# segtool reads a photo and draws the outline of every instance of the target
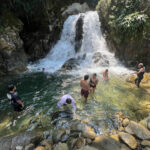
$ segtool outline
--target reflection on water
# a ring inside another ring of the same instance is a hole
[[[81,77],[76,75],[77,76],[58,74],[48,75],[41,73],[36,73],[10,78],[8,77],[4,79],[0,83],[0,137],[16,133],[27,130],[29,131],[36,130],[40,130],[44,131],[52,127],[51,123],[51,119],[50,115],[54,112],[58,110],[57,106],[57,102],[63,94],[67,94],[68,93],[74,97],[77,103],[77,117],[85,122],[89,122],[97,126],[101,132],[101,133],[108,132],[114,128],[113,115],[117,112],[121,111],[127,116],[135,120],[139,120],[147,115],[147,113],[150,111],[146,109],[140,109],[142,104],[148,102],[148,94],[143,88],[139,89],[135,87],[131,87],[130,84],[126,83],[122,77],[116,76],[118,77],[112,76],[109,83],[105,83],[100,79],[95,95],[90,95],[89,98],[88,103],[84,103],[80,95],[80,89],[79,84]],[[9,102],[6,98],[7,85],[13,83],[17,86],[17,90],[22,99],[26,106],[26,110],[20,114],[15,114]]]

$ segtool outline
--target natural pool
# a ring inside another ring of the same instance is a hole
[[[106,84],[102,80],[100,75],[99,78],[99,83],[95,95],[89,97],[88,103],[84,103],[80,95],[80,89],[79,84],[81,77],[80,75],[76,75],[59,73],[53,74],[35,73],[31,73],[13,77],[6,77],[0,80],[0,137],[14,134],[19,132],[36,130],[43,131],[53,128],[51,124],[51,113],[58,111],[57,104],[58,100],[65,94],[70,94],[76,100],[77,106],[77,118],[86,122],[90,122],[98,127],[101,133],[106,133],[114,129],[115,125],[113,119],[114,114],[117,112],[123,112],[127,116],[132,119],[137,121],[147,116],[150,110],[146,108],[143,108],[143,104],[149,101],[149,93],[143,88],[139,89],[125,81],[125,76],[111,75],[110,82]],[[9,101],[6,97],[7,89],[7,85],[12,83],[17,86],[17,90],[20,96],[25,104],[27,108],[23,113],[18,115],[14,113]]]

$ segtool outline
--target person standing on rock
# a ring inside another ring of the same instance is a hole
[[[72,106],[73,112],[74,114],[76,110],[75,100],[68,94],[65,95],[61,98],[61,99],[57,104],[57,105],[59,108],[63,107],[65,109],[71,109]]]
[[[143,63],[140,63],[138,66],[139,69],[137,73],[136,71],[137,77],[135,80],[135,83],[139,89],[140,86],[140,83],[142,80],[144,76],[145,71],[145,67],[144,67]]]
[[[95,92],[95,90],[99,80],[98,81],[97,74],[95,72],[90,79],[89,86],[90,84],[90,90],[93,95]]]
[[[24,109],[24,105],[22,101],[21,100],[21,99],[16,91],[16,86],[12,85],[11,85],[7,88],[9,89],[9,93],[7,95],[8,99],[12,100],[11,101],[11,103],[14,109],[14,111],[20,112],[21,111]]]
[[[89,77],[89,75],[85,75],[84,78],[85,79],[80,81],[81,92],[81,96],[84,96],[85,100],[87,101],[89,93],[90,88],[89,85],[88,81]]]

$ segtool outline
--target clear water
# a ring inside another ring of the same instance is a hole
[[[102,133],[108,132],[114,128],[113,116],[114,116],[116,112],[123,112],[127,116],[134,120],[139,120],[146,116],[149,110],[138,110],[141,106],[141,102],[147,102],[149,95],[143,89],[139,89],[129,84],[124,81],[124,77],[111,75],[110,81],[107,85],[101,80],[101,76],[99,76],[100,81],[99,83],[94,97],[90,96],[89,97],[88,103],[84,103],[84,102],[80,95],[80,91],[79,82],[82,77],[79,75],[56,74],[49,75],[41,73],[33,73],[27,75],[19,76],[11,78],[9,77],[1,82],[0,95],[1,99],[0,100],[0,137],[17,133],[23,131],[37,130],[44,131],[53,128],[51,124],[51,114],[58,110],[57,105],[58,100],[65,94],[69,93],[74,97],[77,103],[77,113],[78,119],[87,121],[97,126]],[[13,110],[9,102],[6,97],[6,93],[7,85],[11,83],[17,84],[17,90],[22,99],[26,106],[26,110],[21,114],[14,114]]]

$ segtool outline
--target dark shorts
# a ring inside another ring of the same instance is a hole
[[[19,112],[23,110],[23,108],[20,104],[14,103],[12,105],[14,109],[14,111],[15,111]]]
[[[87,100],[89,93],[89,91],[82,89],[81,90],[81,96],[84,96]]]

